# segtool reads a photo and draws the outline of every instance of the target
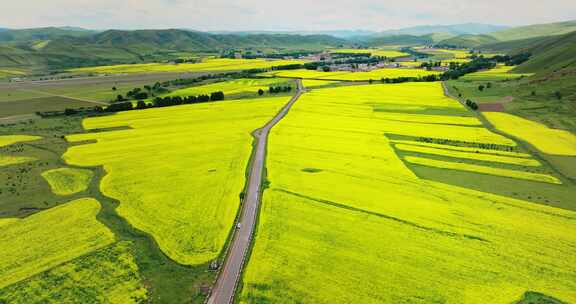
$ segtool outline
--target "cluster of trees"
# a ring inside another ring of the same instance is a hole
[[[125,97],[119,94],[113,102],[122,102],[130,100],[141,100],[149,98],[150,96],[154,96],[158,94],[164,93],[168,91],[165,87],[165,85],[157,81],[154,85],[150,86],[151,85],[146,85],[142,88],[138,87],[131,90],[127,92]],[[113,87],[112,90],[116,92],[116,87]]]
[[[112,112],[127,111],[137,109],[143,109],[155,107],[163,107],[179,105],[218,101],[225,99],[225,95],[221,90],[216,92],[213,92],[209,95],[203,94],[196,96],[178,96],[156,97],[152,103],[147,103],[143,100],[139,100],[135,107],[131,101],[116,102],[109,105],[103,109],[95,109],[100,112]]]
[[[424,137],[417,137],[416,141],[422,142],[439,144],[466,147],[478,148],[483,149],[503,151],[515,151],[515,147],[504,145],[484,143],[472,142],[454,140],[438,138]]]
[[[172,62],[177,64],[184,63],[197,63],[201,62],[201,59],[197,58],[179,58],[172,61]]]
[[[428,70],[432,69],[434,67],[440,67],[442,66],[442,62],[440,61],[436,61],[438,62],[424,62],[419,66],[422,68],[426,68]]]
[[[478,110],[478,106],[476,102],[472,101],[469,99],[467,99],[465,103],[466,103],[467,106],[471,109],[475,111]]]
[[[437,74],[431,74],[433,75],[428,75],[421,77],[408,77],[388,78],[382,78],[381,81],[383,83],[394,83],[415,82],[430,82],[439,81],[441,76],[435,75]]]
[[[511,66],[518,65],[527,61],[531,57],[531,53],[518,53],[520,54],[510,55],[499,55],[492,57],[492,61],[493,60],[499,63],[503,63],[508,66]]]
[[[273,94],[285,92],[289,92],[293,89],[292,88],[291,86],[270,86],[269,89],[269,93]],[[260,94],[258,95],[263,95],[261,94]]]
[[[450,65],[450,70],[445,72],[441,75],[440,79],[443,80],[457,79],[464,75],[486,69],[490,69],[495,67],[496,65],[495,61],[481,57],[478,57],[470,62],[458,65]]]
[[[156,97],[153,101],[153,107],[162,107],[178,105],[187,104],[199,103],[213,101],[219,101],[225,99],[224,93],[221,91],[213,92],[209,95],[203,94],[196,96],[186,96],[184,97],[178,96]]]

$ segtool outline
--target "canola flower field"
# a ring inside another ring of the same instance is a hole
[[[289,85],[291,81],[284,79],[273,78],[265,79],[244,79],[238,79],[232,80],[197,86],[194,86],[174,91],[165,96],[195,96],[204,94],[208,95],[213,92],[222,91],[228,98],[230,95],[251,93],[256,94],[260,88],[267,93],[270,86]]]
[[[110,245],[84,256],[74,259],[0,290],[0,300],[9,303],[22,304],[46,302],[69,303],[115,303],[119,304],[142,303],[146,301],[148,297],[146,288],[140,275],[128,242],[122,241]]]
[[[377,49],[333,49],[335,50],[330,50],[330,53],[337,54],[371,54],[371,56],[378,56],[391,58],[395,58],[409,56],[409,54],[397,50]]]
[[[571,249],[576,245],[576,212],[535,204],[525,201],[422,179],[413,173],[410,163],[397,154],[391,137],[425,136],[432,138],[467,141],[471,145],[461,147],[445,143],[435,145],[454,150],[484,152],[485,148],[474,147],[473,142],[515,147],[515,142],[477,125],[433,125],[428,122],[389,122],[377,116],[383,109],[403,113],[403,105],[416,105],[411,110],[425,115],[452,116],[464,107],[443,95],[439,83],[408,83],[398,85],[380,85],[318,89],[304,94],[287,115],[272,131],[269,139],[267,169],[268,188],[264,191],[261,213],[253,251],[244,274],[240,302],[301,303],[509,303],[520,300],[526,291],[538,291],[569,302],[576,301],[576,271],[572,266],[576,261]],[[515,157],[531,165],[537,165],[525,152],[491,150],[485,155]],[[501,158],[483,159],[484,168],[499,169]],[[533,175],[518,165],[513,179],[522,179]],[[437,160],[418,152],[425,165],[437,164]],[[421,144],[415,139],[401,139],[404,144]],[[445,171],[458,162],[446,162]],[[454,154],[450,157],[466,157],[470,155]]]
[[[69,72],[76,73],[120,74],[125,73],[144,73],[167,72],[193,72],[216,71],[231,71],[253,69],[259,69],[270,68],[276,66],[305,63],[304,61],[296,60],[275,60],[253,59],[217,59],[206,59],[199,63],[184,63],[178,64],[162,63],[128,64],[105,66],[90,67],[70,69]]]
[[[437,71],[429,71],[422,69],[396,68],[383,68],[365,72],[353,72],[347,71],[327,72],[312,70],[301,69],[293,70],[284,70],[267,72],[260,75],[264,76],[275,77],[297,78],[306,79],[327,80],[350,81],[358,81],[379,80],[383,78],[414,77],[421,77],[429,75],[437,75],[441,73]]]
[[[542,124],[525,119],[511,114],[498,112],[486,112],[482,114],[498,129],[504,132],[529,143],[542,152],[553,155],[576,156],[576,136],[569,131],[563,130],[552,129]]]
[[[480,71],[468,74],[461,77],[461,80],[480,81],[492,81],[518,78],[531,76],[534,74],[526,73],[515,73],[511,72],[515,66],[507,66],[502,64],[498,64],[495,68],[488,70]]]
[[[38,213],[22,219],[0,219],[0,226],[2,230],[0,237],[0,246],[3,251],[0,261],[0,289],[54,267],[111,244],[115,241],[114,234],[95,218],[101,206],[95,199],[85,198],[72,201]]]
[[[217,257],[222,249],[236,215],[245,181],[245,174],[252,149],[252,131],[264,125],[288,101],[289,97],[273,97],[178,106],[117,113],[113,115],[85,119],[83,123],[87,131],[98,128],[129,127],[125,129],[103,132],[71,135],[66,138],[72,142],[93,140],[97,142],[70,147],[63,157],[70,164],[81,166],[103,166],[107,173],[99,186],[105,195],[120,201],[117,212],[135,227],[150,234],[165,254],[178,263],[192,265],[206,263]]]

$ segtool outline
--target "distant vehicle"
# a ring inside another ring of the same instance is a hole
[[[237,223],[236,228],[239,229],[241,228],[241,223]]]

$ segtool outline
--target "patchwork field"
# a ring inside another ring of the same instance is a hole
[[[553,129],[549,128],[544,125],[520,117],[505,113],[487,112],[483,114],[496,128],[513,136],[529,143],[542,152],[553,155],[576,156],[576,136],[569,131]]]
[[[288,97],[275,97],[179,106],[118,113],[114,115],[86,119],[82,122],[87,130],[120,127],[128,128],[112,131],[72,135],[67,137],[70,142],[93,140],[97,142],[74,146],[67,151],[64,158],[68,163],[81,166],[103,166],[107,174],[102,180],[100,187],[104,194],[119,201],[118,213],[137,228],[152,235],[164,253],[181,264],[200,264],[208,262],[218,256],[225,242],[236,214],[245,180],[245,173],[252,148],[251,132],[265,124],[287,101]]]
[[[383,78],[414,77],[421,77],[429,75],[437,75],[441,72],[433,71],[428,71],[421,69],[395,68],[385,68],[381,69],[378,69],[367,72],[350,72],[346,71],[330,72],[325,72],[313,70],[307,70],[303,69],[297,70],[286,70],[266,72],[261,75],[266,76],[294,78],[326,80],[353,81],[362,81],[375,80],[377,81]]]
[[[34,141],[39,139],[42,137],[27,135],[2,135],[4,136],[0,136],[0,147],[7,146],[12,144],[21,142]]]
[[[293,82],[285,79],[269,78],[271,79],[239,79],[214,83],[200,86],[195,86],[174,91],[165,96],[195,96],[203,94],[209,94],[213,92],[222,91],[228,97],[231,95],[243,95],[248,94],[256,96],[259,89],[268,92],[269,86],[289,85]]]
[[[159,63],[137,64],[130,64],[107,66],[92,67],[71,69],[70,72],[77,73],[90,73],[107,74],[130,73],[143,73],[166,72],[188,72],[211,71],[229,71],[253,69],[261,69],[292,64],[301,64],[305,61],[293,60],[275,60],[253,59],[207,59],[199,63],[187,63],[177,64]]]
[[[557,190],[567,186],[522,180],[536,172],[555,179],[512,140],[494,133],[476,124],[432,124],[426,115],[437,115],[440,122],[443,118],[458,119],[460,111],[466,111],[457,101],[444,97],[439,83],[409,83],[398,85],[380,85],[319,89],[306,93],[279,125],[274,128],[269,139],[267,170],[267,182],[255,244],[243,278],[240,303],[510,303],[520,300],[528,290],[540,292],[567,302],[576,301],[576,272],[572,266],[576,261],[571,249],[576,245],[576,212],[532,203],[525,200],[465,188],[421,178],[419,168],[403,159],[418,156],[429,163],[440,157],[448,164],[468,163],[487,168],[513,170],[517,175],[503,179],[532,186],[536,183]],[[429,151],[401,151],[394,145],[400,141],[404,144],[427,146],[445,150],[445,156],[432,155]],[[398,122],[378,115],[384,113],[423,114],[423,121]],[[492,178],[496,184],[503,178],[475,173],[466,177],[474,181],[476,176]],[[443,168],[439,174],[449,176],[460,169]],[[483,155],[471,159],[469,151]]]
[[[492,81],[499,80],[512,79],[530,76],[534,74],[526,73],[514,73],[510,72],[514,69],[514,66],[507,66],[499,64],[494,68],[489,70],[476,72],[464,76],[460,78],[463,80],[484,81]]]
[[[30,216],[23,219],[0,219],[2,230],[0,237],[0,246],[3,250],[3,254],[0,260],[0,289],[81,256],[108,245],[116,241],[113,233],[95,219],[100,209],[100,205],[96,200],[89,198],[75,200]]]
[[[67,262],[0,290],[0,301],[19,304],[52,302],[65,303],[144,303],[147,299],[147,293],[141,278],[128,242],[119,242],[97,250],[92,253]]]
[[[330,53],[339,54],[370,54],[373,56],[378,56],[392,58],[402,57],[409,56],[409,54],[397,50],[375,49],[333,49],[335,50],[330,50]]]

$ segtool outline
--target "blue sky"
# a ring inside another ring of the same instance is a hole
[[[354,29],[382,30],[428,24],[451,24],[473,22],[507,25],[520,25],[561,21],[576,19],[576,0],[486,0],[482,1],[462,0],[345,0],[198,0],[11,0],[4,0],[0,12],[0,27],[21,28],[47,26],[77,26],[96,29],[184,28],[202,30],[321,30]]]

